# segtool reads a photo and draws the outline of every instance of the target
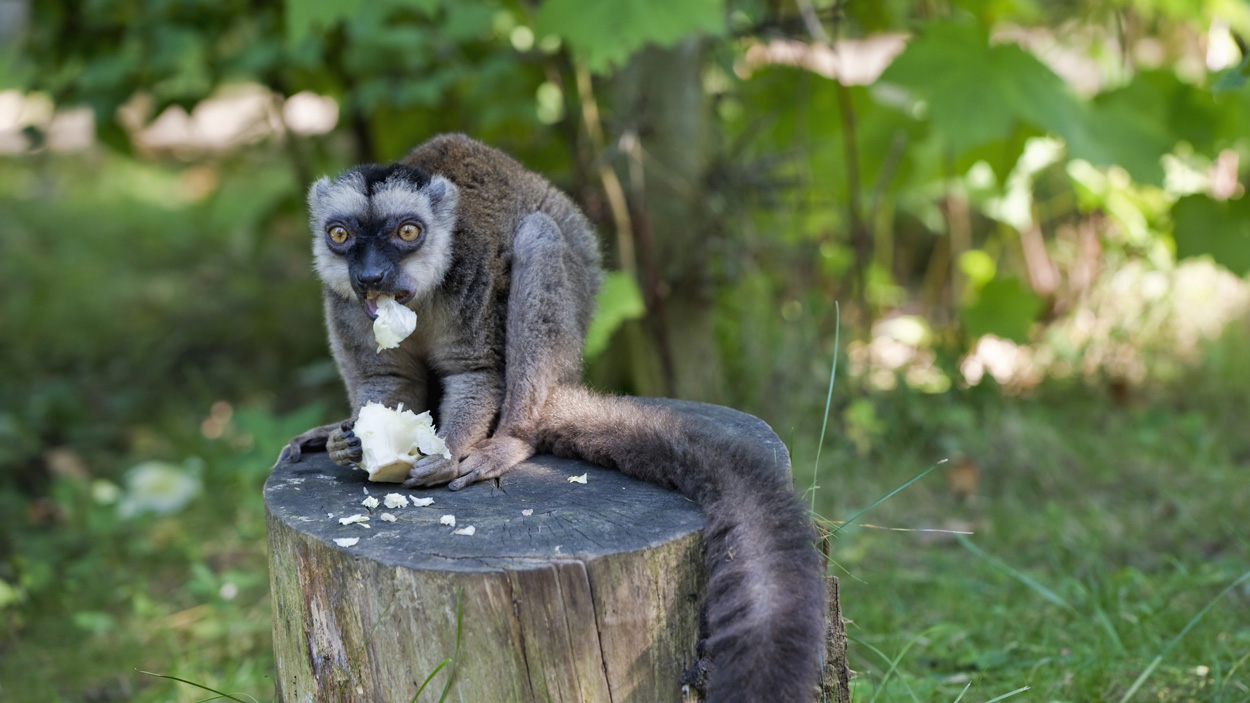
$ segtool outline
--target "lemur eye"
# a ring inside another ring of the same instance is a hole
[[[342,226],[336,225],[329,228],[327,231],[330,240],[336,244],[341,244],[345,242],[348,237],[347,230]]]
[[[419,224],[411,222],[406,222],[399,227],[398,231],[400,238],[407,242],[411,242],[417,239],[421,232],[421,227]]]

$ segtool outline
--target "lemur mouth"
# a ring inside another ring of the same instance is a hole
[[[370,319],[376,319],[378,312],[378,298],[383,295],[394,297],[397,303],[404,304],[411,300],[414,296],[414,292],[405,290],[390,292],[386,292],[374,290],[370,290],[366,292],[364,300],[365,309],[366,313]]]

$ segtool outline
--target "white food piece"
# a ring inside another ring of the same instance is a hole
[[[380,516],[380,520],[387,522],[392,522],[392,523],[397,521],[397,517],[393,514],[384,512]]]
[[[334,542],[339,546],[345,548],[354,546],[358,543],[360,538],[356,537],[352,537],[350,538],[334,538]]]
[[[362,504],[366,507],[370,509],[377,508],[379,504],[378,499],[372,496],[368,496],[362,500]]]
[[[390,509],[394,509],[408,506],[409,502],[406,495],[395,493],[389,493],[384,498],[384,506]]]
[[[475,532],[475,526],[466,526],[466,527],[454,530],[453,533],[457,535],[472,536]]]
[[[526,510],[522,510],[521,514],[524,516],[531,516],[533,513],[533,509],[524,509]]]
[[[437,435],[429,411],[418,414],[405,410],[401,403],[395,410],[375,402],[370,402],[360,409],[353,430],[362,443],[362,460],[358,467],[369,473],[369,481],[399,483],[407,479],[412,465],[423,456],[440,455],[450,460],[451,456],[445,442]]]
[[[585,473],[579,476],[572,476],[568,478],[568,482],[573,483],[586,484],[588,480],[588,475],[589,474]]]
[[[373,331],[378,347],[377,351],[399,347],[401,342],[415,331],[417,320],[417,315],[414,311],[399,303],[392,296],[380,295],[377,299],[377,316],[373,324]]]
[[[411,500],[413,505],[416,507],[428,507],[434,503],[434,498],[412,498]]]
[[[448,526],[455,526],[456,522],[455,516],[451,514],[446,514],[448,515],[443,515],[440,519],[440,524]]]
[[[357,514],[348,517],[340,518],[339,521],[341,525],[359,524],[363,524],[369,521],[369,517],[362,514]]]

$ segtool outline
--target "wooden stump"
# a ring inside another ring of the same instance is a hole
[[[704,576],[701,508],[680,495],[588,464],[542,455],[515,468],[497,482],[487,481],[454,493],[445,489],[407,490],[395,484],[368,484],[363,472],[337,467],[323,454],[311,454],[297,464],[279,463],[266,483],[278,701],[407,702],[447,657],[457,661],[437,673],[419,700],[436,700],[451,676],[449,701],[682,701],[681,672],[692,663]],[[667,405],[717,421],[732,431],[785,448],[762,421],[716,406],[665,401]],[[388,492],[435,499],[430,507],[375,508],[371,513],[362,503],[366,493],[382,500]],[[439,517],[454,514],[457,528],[474,526],[475,535],[456,535]],[[338,520],[356,514],[369,515],[368,528]],[[335,538],[360,538],[354,546],[338,546]],[[395,523],[380,520],[384,511],[399,518]],[[586,473],[586,485],[567,481]]]

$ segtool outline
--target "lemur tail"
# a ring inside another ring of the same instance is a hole
[[[680,492],[701,504],[709,518],[704,534],[709,578],[704,608],[707,630],[702,652],[709,671],[704,692],[711,703],[777,701],[811,702],[823,657],[826,622],[825,588],[809,516],[789,483],[786,458],[776,456],[777,445],[768,446],[688,414],[629,398],[602,396],[577,386],[558,386],[547,401],[537,436],[537,451],[583,459]]]

